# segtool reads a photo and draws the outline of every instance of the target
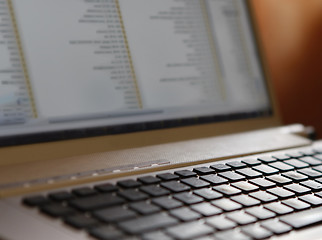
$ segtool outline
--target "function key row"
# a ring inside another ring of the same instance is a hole
[[[212,186],[224,186],[231,182],[231,187],[236,187],[244,192],[249,192],[253,189],[258,189],[252,186],[257,186],[260,190],[264,190],[278,186],[294,185],[295,183],[299,183],[302,187],[302,189],[294,190],[296,194],[306,194],[308,191],[317,192],[322,190],[322,172],[311,169],[302,169],[297,172],[293,171],[283,172],[281,174],[266,175],[265,178],[252,176],[261,176],[261,172],[256,175],[257,171],[250,169],[238,169],[239,173],[230,171],[226,172],[222,172],[217,175],[213,174],[200,176],[200,178],[195,177],[183,178],[179,181],[175,180],[171,181],[158,182],[158,185],[154,184],[142,185],[139,181],[131,180],[127,180],[118,182],[118,186],[123,186],[123,189],[119,189],[117,186],[110,184],[105,184],[97,185],[93,188],[85,187],[73,189],[71,192],[65,191],[51,192],[53,193],[48,194],[48,198],[44,196],[37,196],[26,198],[23,200],[26,205],[33,206],[38,206],[46,204],[51,201],[58,202],[70,201],[75,198],[81,198],[94,196],[100,193],[104,194],[109,193],[117,192],[117,195],[130,201],[137,201],[146,199],[149,196],[156,197],[182,192],[189,191],[192,189],[197,189],[206,188]],[[310,190],[303,191],[303,187],[309,188]],[[248,179],[248,183],[244,181]],[[143,177],[147,178],[151,177]]]
[[[117,186],[110,184],[106,184],[98,185],[93,188],[86,187],[74,189],[70,192],[62,191],[49,194],[49,198],[55,201],[65,201],[69,200],[75,196],[80,197],[84,197],[94,195],[97,193],[109,193],[118,191],[119,187],[126,189],[141,188],[147,190],[142,186],[159,184],[162,182],[170,181],[175,181],[162,186],[167,189],[159,188],[154,188],[156,195],[160,194],[160,191],[164,193],[168,190],[175,192],[188,191],[191,187],[196,189],[206,187],[210,185],[216,185],[225,184],[229,182],[235,182],[242,181],[246,179],[256,179],[255,182],[262,188],[266,188],[270,186],[265,179],[260,179],[263,175],[274,184],[279,185],[289,184],[292,182],[297,182],[306,181],[313,178],[317,181],[310,185],[315,191],[320,190],[320,184],[322,176],[322,159],[322,155],[320,151],[303,151],[296,154],[284,154],[284,157],[277,155],[273,157],[263,157],[256,159],[245,159],[240,162],[236,161],[232,161],[225,164],[215,164],[208,167],[197,167],[192,170],[180,170],[173,173],[165,173],[154,176],[147,176],[141,177],[136,180],[124,180],[117,182]],[[49,200],[38,195],[30,205],[39,205]],[[284,159],[284,162],[277,162],[273,159]],[[298,157],[298,159],[289,159],[292,157]],[[149,195],[153,192],[149,190]],[[181,183],[177,181],[181,179]],[[293,171],[295,169],[298,171]]]
[[[272,175],[265,178],[256,178],[245,181],[233,181],[229,184],[228,180],[215,175],[209,175],[203,176],[199,179],[194,177],[181,179],[184,182],[174,181],[169,181],[163,182],[159,185],[144,185],[137,189],[125,189],[112,192],[101,193],[97,192],[94,194],[86,188],[75,189],[70,192],[66,191],[62,191],[50,193],[47,197],[41,195],[23,198],[23,202],[29,206],[42,206],[55,203],[66,203],[82,210],[91,210],[97,208],[118,204],[122,204],[128,202],[133,202],[144,201],[150,198],[155,198],[183,193],[192,193],[201,197],[207,200],[223,197],[229,197],[242,194],[248,194],[256,198],[257,194],[263,195],[264,191],[281,199],[315,193],[320,194],[322,190],[322,178],[312,180],[305,178],[305,181],[294,181],[303,175],[293,172],[284,173],[287,177],[280,175]],[[96,188],[107,188],[115,190],[113,185],[106,184],[97,186]],[[210,181],[214,181],[221,184],[210,184]],[[86,196],[84,193],[91,193]],[[80,191],[83,195],[79,195]],[[274,197],[273,201],[277,200]],[[209,181],[201,180],[204,179]]]

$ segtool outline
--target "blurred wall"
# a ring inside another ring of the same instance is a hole
[[[271,76],[279,104],[283,122],[284,124],[295,123],[302,123],[306,125],[312,125],[317,129],[318,137],[322,139],[322,0],[252,0],[253,7],[254,6],[266,57],[271,72]]]

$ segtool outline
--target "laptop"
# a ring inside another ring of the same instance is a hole
[[[155,239],[321,239],[322,228],[318,225],[322,220],[322,143],[311,141],[305,136],[304,125],[281,126],[275,100],[261,55],[250,1],[234,0],[24,0],[0,0],[0,213],[0,239],[11,240]]]

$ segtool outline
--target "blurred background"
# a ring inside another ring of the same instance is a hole
[[[322,0],[252,0],[256,16],[260,31],[260,36],[263,43],[265,57],[269,67],[274,89],[278,100],[282,119],[284,124],[297,123],[315,126],[318,138],[322,139]]]

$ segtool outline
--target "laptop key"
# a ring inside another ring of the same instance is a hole
[[[225,164],[213,164],[215,165],[211,165],[210,167],[215,170],[217,171],[215,172],[222,172],[231,170],[231,167],[230,167]]]
[[[305,168],[303,169],[299,169],[298,172],[307,176],[312,179],[322,177],[322,172],[317,171],[310,168]]]
[[[292,159],[284,161],[284,163],[292,166],[298,169],[309,167],[309,164],[303,162],[295,159]]]
[[[290,152],[285,155],[292,157],[293,158],[298,158],[303,157],[303,154],[300,152]]]
[[[241,182],[236,182],[231,184],[231,186],[235,187],[241,190],[245,193],[247,193],[259,190],[259,187],[250,183],[249,183],[245,181],[239,181]]]
[[[41,208],[39,209],[44,213],[52,217],[63,217],[73,215],[77,213],[78,212],[74,209],[67,206],[64,206],[60,204],[48,204],[44,206],[39,207]]]
[[[322,154],[315,154],[314,157],[315,158],[322,161]],[[314,149],[314,151],[315,151],[315,150]]]
[[[263,178],[255,178],[257,179],[252,179],[248,181],[253,184],[258,186],[259,187],[264,190],[268,188],[271,188],[276,186],[276,184],[270,181]]]
[[[268,164],[269,163],[276,162],[277,160],[277,159],[271,156],[262,156],[264,157],[259,157],[258,160],[264,163]]]
[[[242,232],[243,232],[248,235],[257,240],[264,239],[265,239],[273,235],[274,234],[270,231],[257,225],[253,225],[251,226],[247,226],[242,228]]]
[[[244,180],[247,179],[244,176],[234,172],[231,171],[228,171],[224,172],[218,173],[218,175],[227,179],[232,182]]]
[[[310,208],[310,204],[309,204],[297,199],[286,199],[288,200],[283,200],[282,203],[292,208],[297,211],[304,210]]]
[[[88,187],[85,187],[81,188],[73,189],[72,192],[73,194],[79,197],[84,197],[91,196],[97,194],[97,193],[98,192],[93,189]]]
[[[277,235],[279,235],[285,233],[286,233],[292,230],[292,227],[279,221],[273,220],[266,220],[268,221],[261,222],[261,226],[267,229]]]
[[[200,179],[204,180],[212,184],[213,185],[218,185],[228,183],[228,180],[224,178],[214,174],[209,174],[211,175],[200,176]]]
[[[93,218],[88,217],[84,215],[72,215],[74,216],[69,216],[64,219],[64,222],[69,225],[75,228],[80,229],[85,229],[90,228],[96,226],[97,226],[101,223],[99,221]]]
[[[173,238],[168,235],[165,235],[167,234],[161,231],[156,231],[152,232],[146,233],[142,235],[142,240],[173,240]]]
[[[258,200],[253,198],[246,195],[237,195],[239,196],[234,196],[230,198],[232,200],[244,206],[245,207],[252,207],[260,204],[261,202]]]
[[[193,239],[196,240],[214,240],[213,235],[208,235],[206,236],[200,237]]]
[[[164,173],[162,174],[158,174],[157,177],[164,181],[169,181],[178,180],[179,178],[179,176],[171,173]]]
[[[317,208],[295,213],[280,217],[280,220],[291,226],[296,229],[298,229],[316,224],[322,222],[322,213],[321,215],[322,208],[320,207],[321,208]]]
[[[314,147],[313,150],[314,152],[318,153],[322,153],[322,147]]]
[[[234,169],[238,169],[247,167],[248,166],[244,163],[239,161],[234,161],[226,163],[227,166],[229,166]]]
[[[278,197],[275,196],[266,192],[262,191],[257,191],[259,192],[254,192],[249,194],[250,196],[259,200],[263,203],[267,203],[272,202],[278,200]]]
[[[138,180],[142,183],[147,185],[152,184],[157,184],[161,182],[160,178],[159,178],[152,176],[145,176],[143,177],[139,177]]]
[[[190,177],[192,178],[185,178],[181,180],[181,182],[187,185],[188,185],[193,188],[202,188],[210,186],[210,183],[194,177]]]
[[[322,166],[317,166],[313,167],[313,169],[317,171],[322,172]]]
[[[171,181],[167,182],[164,182],[159,185],[175,193],[186,191],[189,191],[190,189],[190,187],[184,184],[180,183],[176,181]]]
[[[315,166],[322,165],[322,161],[318,160],[315,158],[308,156],[306,157],[299,158],[299,160],[304,162],[310,165],[311,166]]]
[[[298,182],[308,180],[308,177],[307,176],[297,172],[293,171],[289,172],[282,173],[282,176],[292,179],[294,182]]]
[[[231,229],[236,227],[237,225],[236,223],[228,219],[223,216],[214,216],[216,217],[207,218],[205,223],[215,228],[220,231]]]
[[[263,174],[250,168],[244,168],[242,169],[237,169],[236,172],[240,174],[245,176],[247,178],[255,178],[262,177],[263,175]]]
[[[136,188],[141,186],[142,184],[140,182],[130,179],[126,180],[118,181],[117,184],[118,185],[123,188]]]
[[[140,201],[144,200],[148,198],[148,195],[146,194],[133,189],[129,189],[129,190],[120,191],[118,194],[120,196],[130,201]]]
[[[194,168],[193,171],[197,173],[199,175],[203,175],[214,174],[215,172],[215,170],[207,167],[196,167],[198,168]]]
[[[101,195],[96,195],[88,197],[78,199],[74,199],[70,201],[69,200],[69,205],[73,207],[82,211],[90,211],[95,210],[101,208],[113,206],[122,204],[126,201],[118,196],[114,196],[110,194],[103,194]]]
[[[283,160],[288,160],[291,158],[285,154],[274,154],[272,157],[277,159],[280,160],[285,161]]]
[[[203,198],[197,196],[191,193],[183,192],[185,193],[181,193],[173,195],[173,198],[182,202],[185,204],[189,205],[199,203],[203,201]]]
[[[198,203],[200,204],[195,204],[191,206],[191,210],[192,209],[197,212],[206,217],[208,217],[222,213],[222,210],[214,206],[209,203]]]
[[[242,162],[249,166],[254,166],[262,164],[261,163],[259,160],[255,159],[243,159]]]
[[[231,220],[235,222],[239,225],[245,225],[250,224],[256,222],[257,219],[254,217],[244,212],[240,211],[236,211],[231,213],[226,214],[226,217]]]
[[[314,207],[321,206],[322,204],[322,198],[316,196],[309,194],[311,195],[307,195],[301,196],[300,195],[299,200],[303,201],[309,204]]]
[[[253,169],[259,172],[260,172],[265,175],[271,175],[276,174],[280,171],[267,165],[265,165],[261,164],[263,165],[254,166]]]
[[[94,237],[100,240],[109,240],[122,239],[126,237],[126,236],[124,233],[112,226],[98,226],[100,227],[96,227],[89,230],[89,234]]]
[[[201,216],[200,214],[186,207],[182,207],[184,208],[180,208],[169,211],[169,214],[174,217],[181,221],[186,222],[196,220],[200,218]]]
[[[316,154],[316,152],[312,149],[309,149],[305,150],[301,150],[300,153],[307,156],[311,156]]]
[[[272,218],[273,218],[277,215],[275,213],[266,209],[262,207],[258,206],[259,207],[254,207],[246,209],[245,211],[249,214],[259,219],[260,220],[266,220]]]
[[[27,197],[22,200],[24,204],[32,207],[40,206],[50,203],[50,200],[44,196],[40,195],[35,196]]]
[[[239,204],[229,199],[224,198],[224,199],[215,200],[211,202],[211,203],[217,207],[222,209],[222,210],[227,212],[232,211],[238,210],[242,208],[242,205]]]
[[[194,195],[195,194],[207,200],[213,200],[223,197],[223,194],[220,193],[210,189],[206,188],[202,189],[199,189],[194,191]]]
[[[170,194],[170,191],[167,190],[163,188],[158,186],[151,185],[149,186],[144,186],[140,187],[140,189],[141,191],[150,195],[153,197],[158,197]]]
[[[265,178],[275,183],[279,186],[282,186],[286,184],[291,184],[292,182],[292,180],[283,176],[279,175],[270,175],[272,176],[268,176]]]
[[[318,178],[313,180],[315,180],[315,181],[322,184],[322,178]]]
[[[309,181],[300,182],[300,185],[304,186],[311,189],[311,191],[316,192],[321,191],[322,189],[322,184],[318,182],[311,180],[307,180]]]
[[[156,230],[170,226],[174,225],[178,223],[178,222],[179,221],[165,213],[160,213],[152,215],[146,216],[145,216],[138,218],[121,222],[118,224],[121,229],[126,232],[132,234],[141,234],[150,231]]]
[[[137,202],[129,204],[129,209],[130,207],[133,211],[134,210],[140,214],[145,215],[147,215],[160,212],[161,210],[161,208],[155,205],[145,202]]]
[[[164,209],[168,210],[176,208],[183,206],[183,203],[174,199],[166,197],[161,197],[159,198],[155,198],[151,200],[153,204],[155,204],[159,206]]]
[[[268,166],[278,169],[281,172],[289,171],[294,170],[294,167],[290,165],[286,164],[282,162],[276,162],[268,164]]]
[[[219,232],[214,235],[216,240],[251,240],[252,238],[239,231],[232,230],[228,230],[228,231]]]
[[[293,192],[297,195],[302,195],[307,194],[311,192],[311,189],[308,188],[300,185],[298,184],[292,184],[284,186],[284,188],[289,190]]]
[[[55,192],[51,193],[48,195],[50,199],[51,199],[58,202],[66,201],[72,199],[74,196],[70,193],[66,191],[58,191],[60,192]]]
[[[168,234],[176,239],[181,240],[193,239],[199,237],[204,236],[210,234],[214,232],[213,228],[202,223],[198,221],[193,222],[181,224],[177,226],[171,227],[167,229],[166,230],[167,234]]]
[[[227,196],[231,196],[241,194],[242,192],[242,191],[232,186],[228,185],[221,185],[213,187],[214,190],[219,192]]]
[[[179,170],[181,171],[176,171],[175,174],[182,178],[186,178],[193,177],[197,176],[197,173],[194,172],[189,170]]]
[[[276,196],[280,199],[284,199],[292,197],[295,197],[295,193],[284,189],[279,187],[275,187],[275,188],[268,189],[267,192],[272,194]]]
[[[110,207],[112,208],[108,208],[99,210],[93,212],[92,215],[99,220],[107,223],[111,223],[118,222],[124,220],[130,219],[136,217],[137,215],[134,211],[120,207]]]
[[[112,184],[106,183],[108,184],[101,184],[94,186],[95,189],[100,192],[105,193],[109,193],[118,191],[119,188],[116,186]]]
[[[286,214],[291,213],[294,211],[293,209],[285,205],[280,203],[281,202],[274,202],[272,203],[271,203],[264,205],[264,209],[265,208],[277,214],[278,215],[282,215]]]

